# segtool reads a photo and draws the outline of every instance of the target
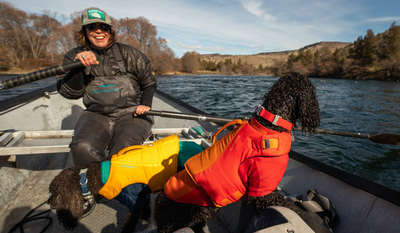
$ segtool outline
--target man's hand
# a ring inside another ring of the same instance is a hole
[[[75,60],[80,60],[81,63],[85,66],[90,66],[97,65],[99,64],[99,60],[98,62],[97,59],[94,53],[90,51],[84,51],[79,53],[78,53],[75,58]]]
[[[134,116],[137,116],[142,114],[150,110],[151,110],[151,108],[147,106],[143,105],[139,105],[136,109],[136,113],[135,111]]]

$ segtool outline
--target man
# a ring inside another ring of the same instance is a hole
[[[151,127],[154,123],[153,118],[142,114],[151,109],[152,99],[156,88],[157,82],[153,76],[150,62],[145,54],[133,47],[116,42],[116,35],[110,17],[103,11],[98,8],[92,7],[82,11],[82,29],[76,33],[76,39],[80,46],[73,49],[65,54],[64,63],[79,60],[86,68],[72,70],[67,73],[57,77],[57,88],[60,94],[69,99],[83,98],[83,103],[87,109],[82,112],[76,124],[72,141],[70,146],[75,166],[81,166],[88,167],[89,163],[102,161],[106,159],[105,151],[107,147],[111,155],[115,154],[122,149],[129,146],[142,144],[151,133]],[[89,202],[88,213],[92,208],[94,203]]]

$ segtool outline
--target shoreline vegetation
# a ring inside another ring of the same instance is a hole
[[[178,76],[183,75],[181,76],[210,75],[236,75],[241,76],[239,75],[258,76],[274,76],[279,77],[279,75],[267,74],[263,73],[255,74],[248,75],[250,74],[237,74],[233,73],[229,74],[225,74],[218,71],[202,70],[200,70],[194,73],[180,72],[178,71],[174,73],[175,72],[169,72],[161,74],[154,74],[153,72],[153,75],[160,76]],[[311,74],[310,78],[317,78],[338,79],[359,80],[365,80],[386,81],[393,81],[400,82],[400,79],[394,80],[389,79],[389,80],[380,79],[362,78],[346,78],[334,76],[328,76],[330,75],[324,76],[312,76]],[[9,70],[10,71],[4,72],[5,71],[0,71],[0,75],[21,75],[36,71],[38,70],[34,69],[28,70],[15,67],[14,67]],[[40,68],[40,69],[44,69],[48,67],[42,67],[44,68]]]
[[[116,19],[111,17],[115,30],[118,35],[117,41],[134,47],[146,54],[152,64],[154,75],[194,75],[209,74],[232,75],[263,75],[280,76],[289,72],[299,72],[309,77],[316,77],[340,79],[395,81],[400,81],[400,28],[394,21],[385,32],[376,34],[369,28],[365,36],[360,36],[353,43],[337,42],[321,42],[306,46],[298,50],[277,52],[270,52],[251,55],[231,55],[209,54],[200,55],[197,51],[188,51],[181,58],[177,57],[172,49],[168,47],[167,40],[157,36],[157,29],[145,17]],[[32,72],[62,63],[64,54],[71,49],[78,46],[73,33],[80,30],[81,24],[80,12],[71,13],[69,24],[64,18],[63,23],[56,19],[57,13],[49,10],[43,10],[43,14],[30,14],[14,7],[10,2],[0,2],[0,55],[0,74],[24,74]]]

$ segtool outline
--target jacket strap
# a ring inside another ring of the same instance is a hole
[[[126,75],[127,73],[124,65],[124,61],[121,54],[119,49],[117,43],[114,43],[113,47],[112,45],[112,50],[116,59],[118,65],[122,74],[122,75]]]
[[[217,131],[213,137],[213,143],[215,143],[217,136],[221,131],[228,127],[232,125],[239,125],[243,124],[243,121],[241,119],[237,119],[235,120],[234,120],[230,122],[229,122],[222,127]]]

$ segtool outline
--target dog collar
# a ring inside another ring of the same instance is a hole
[[[277,115],[275,115],[266,110],[265,109],[263,106],[259,105],[258,106],[255,111],[255,112],[257,115],[262,117],[270,122],[274,125],[282,127],[290,131],[294,125],[294,124],[284,119]]]
[[[80,172],[81,179],[80,180],[81,187],[84,198],[92,194],[90,192],[88,189],[87,182],[88,181],[86,177],[87,168],[83,169],[81,169]]]

